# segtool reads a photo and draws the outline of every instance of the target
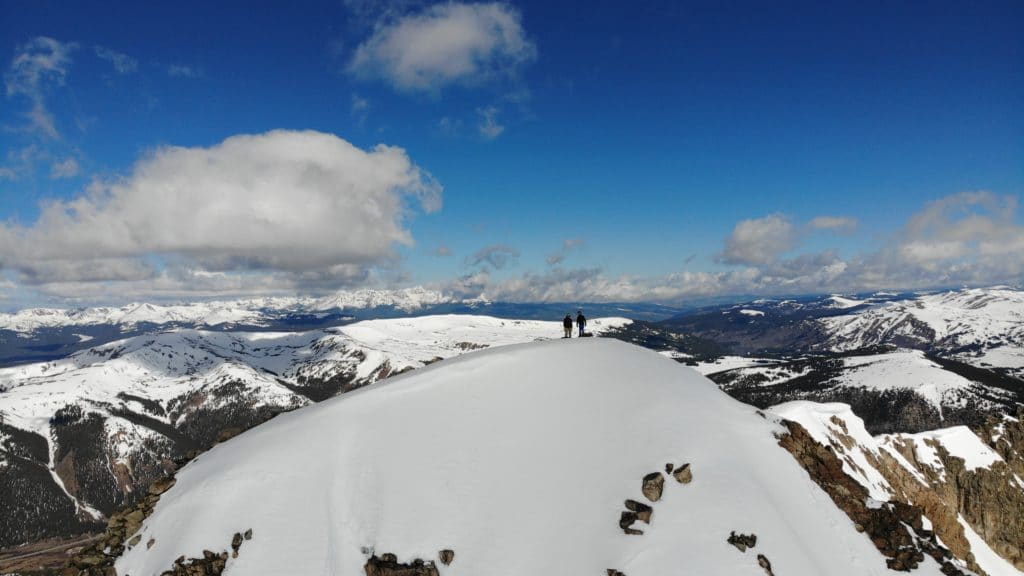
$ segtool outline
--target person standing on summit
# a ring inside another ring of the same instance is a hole
[[[563,320],[564,338],[571,338],[572,331],[573,325],[573,321],[571,315],[568,312]]]
[[[585,333],[586,319],[581,310],[579,310],[576,318],[576,322],[578,329],[579,337],[583,337]]]

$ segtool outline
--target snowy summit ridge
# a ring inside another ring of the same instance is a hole
[[[440,551],[452,551],[434,566],[440,575],[602,574],[659,575],[677,572],[761,576],[773,570],[786,576],[886,574],[885,559],[777,441],[782,426],[729,397],[698,373],[656,353],[614,340],[596,338],[511,345],[447,360],[278,417],[214,448],[180,471],[175,485],[159,499],[134,541],[147,544],[132,547],[116,562],[117,574],[146,575],[169,571],[179,557],[203,559],[203,550],[239,554],[226,560],[228,572],[240,575],[317,574],[361,574],[371,562],[438,561]],[[756,534],[756,546],[749,549],[727,543],[731,533]],[[915,573],[938,575],[938,566],[929,558]]]

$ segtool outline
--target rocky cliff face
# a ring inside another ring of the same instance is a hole
[[[871,524],[864,524],[867,513],[877,525],[878,508],[865,511],[863,501],[882,501],[895,508],[905,526],[892,532],[883,524],[881,534],[898,534],[914,528],[913,538],[893,543],[891,537],[886,540],[891,548],[902,549],[934,534],[949,552],[977,573],[986,573],[981,554],[993,555],[977,546],[985,546],[1017,570],[1024,570],[1024,482],[1019,472],[1024,468],[1024,418],[994,417],[976,431],[958,427],[921,434],[898,434],[872,437],[863,429],[863,422],[851,412],[830,404],[831,410],[817,411],[809,404],[795,403],[778,407],[778,411],[816,431],[812,436],[804,427],[789,422],[790,432],[781,442],[852,519],[872,534]],[[884,541],[872,539],[885,554]],[[916,512],[901,512],[909,507]],[[972,540],[972,532],[981,537]]]
[[[843,463],[832,448],[818,443],[798,422],[786,421],[788,432],[780,438],[780,445],[787,449],[808,473],[829,495],[835,504],[846,513],[855,524],[857,530],[865,533],[882,555],[886,557],[886,564],[891,570],[908,571],[918,567],[928,554],[941,566],[942,573],[948,576],[966,576],[949,560],[955,555],[952,551],[939,543],[934,532],[925,528],[922,508],[897,500],[872,505],[868,490],[843,471]]]

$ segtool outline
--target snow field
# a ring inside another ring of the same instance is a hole
[[[435,559],[442,548],[456,550],[455,562],[441,571],[445,575],[593,574],[612,568],[636,576],[684,572],[762,576],[755,554],[765,553],[779,575],[886,575],[884,559],[777,442],[779,426],[725,395],[699,374],[656,353],[621,342],[596,338],[590,340],[542,342],[493,349],[442,362],[277,418],[211,450],[179,473],[177,485],[164,495],[143,530],[142,542],[155,537],[154,548],[136,547],[117,562],[118,573],[139,576],[161,573],[180,555],[197,556],[205,549],[225,549],[233,533],[253,528],[253,536],[227,570],[236,575],[361,574],[365,548],[396,554],[400,560]],[[617,523],[626,498],[644,501],[640,491],[643,475],[664,469],[665,463],[691,463],[694,481],[685,486],[668,477],[662,498],[642,536],[624,535]],[[731,531],[758,534],[757,548],[744,554],[724,541]],[[939,574],[936,566],[926,563],[919,574]]]

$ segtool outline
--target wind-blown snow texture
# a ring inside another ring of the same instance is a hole
[[[117,564],[118,573],[145,576],[167,571],[178,556],[199,557],[204,549],[225,550],[232,534],[252,528],[254,536],[228,564],[228,573],[240,575],[361,574],[367,548],[396,554],[400,560],[433,559],[445,547],[456,551],[454,564],[441,568],[443,575],[602,574],[609,568],[634,576],[680,573],[764,576],[755,554],[769,557],[776,575],[795,576],[887,574],[884,561],[867,539],[776,442],[781,427],[727,396],[696,372],[658,354],[621,342],[597,338],[510,346],[455,358],[279,417],[209,451],[179,473],[177,484],[163,496],[143,530],[141,541],[156,543],[131,549]],[[644,536],[625,535],[617,525],[625,498],[641,499],[642,476],[664,469],[665,462],[692,464],[693,482],[684,486],[669,478]],[[757,548],[744,554],[725,541],[731,531],[757,534]],[[932,575],[940,573],[930,560],[916,573]]]

